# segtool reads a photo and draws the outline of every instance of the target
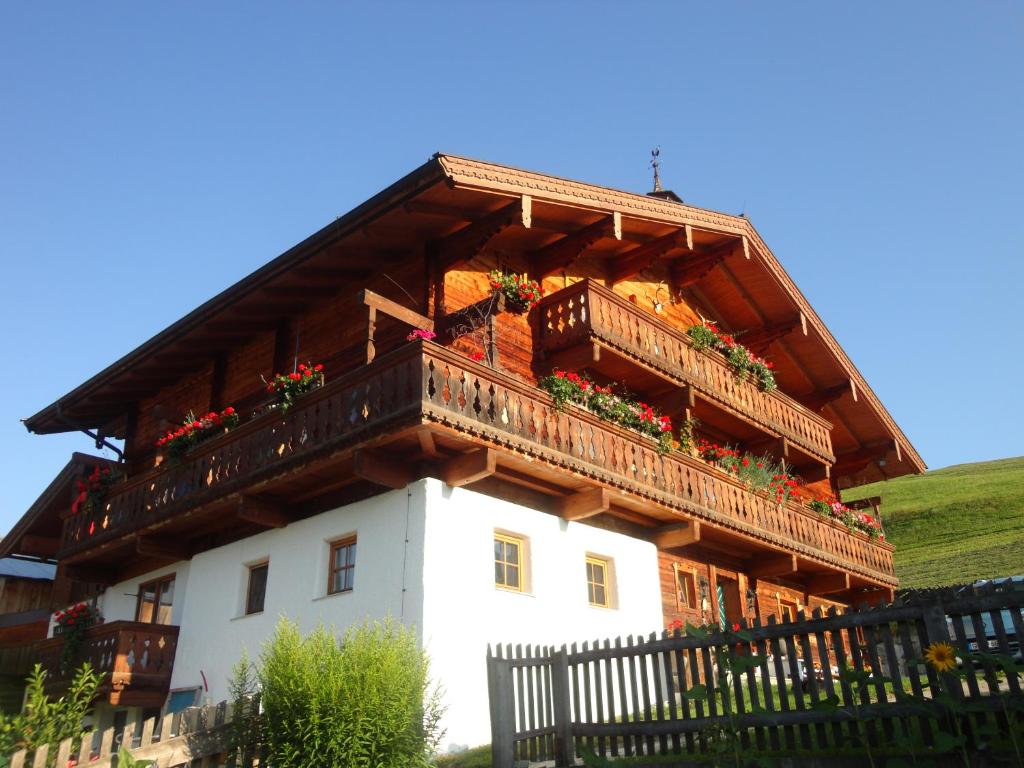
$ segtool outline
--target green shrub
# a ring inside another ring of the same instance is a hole
[[[438,724],[442,712],[438,692],[429,685],[428,662],[413,631],[394,622],[366,623],[349,629],[340,643],[322,626],[303,639],[296,624],[283,619],[263,650],[259,672],[270,762],[276,768],[301,768],[328,765],[350,768],[427,768],[442,734]]]
[[[38,663],[27,679],[26,700],[23,712],[15,715],[0,714],[0,765],[14,751],[24,748],[33,750],[44,745],[55,745],[68,738],[73,738],[72,751],[76,752],[79,748],[83,731],[83,719],[90,710],[103,675],[94,671],[86,662],[75,672],[66,695],[52,701],[45,694],[46,673]]]

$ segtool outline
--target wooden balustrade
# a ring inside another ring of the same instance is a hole
[[[77,668],[83,663],[87,662],[105,677],[100,689],[109,692],[111,703],[116,704],[123,700],[126,691],[150,693],[156,701],[162,698],[168,691],[176,649],[179,628],[174,626],[124,621],[115,621],[90,627],[86,632],[72,664],[62,667],[61,662],[66,639],[58,635],[37,644],[37,659],[48,672],[47,691],[54,694],[66,688]]]
[[[764,392],[752,381],[740,379],[721,354],[708,350],[698,351],[685,333],[659,320],[608,289],[586,279],[544,298],[541,303],[541,344],[544,351],[555,352],[593,338],[654,367],[680,383],[691,385],[707,399],[733,410],[766,427],[772,433],[783,437],[827,463],[834,463],[830,433],[832,424],[779,391]]]
[[[270,412],[198,447],[177,466],[160,468],[114,487],[102,511],[68,517],[65,524],[62,556],[141,529],[144,525],[236,492],[310,460],[412,424],[434,423],[496,446],[507,449],[685,513],[716,527],[885,584],[894,584],[891,545],[873,541],[794,504],[780,506],[695,458],[676,452],[660,456],[653,440],[600,420],[573,405],[559,412],[548,394],[525,382],[429,342],[412,342],[302,398],[287,415]]]

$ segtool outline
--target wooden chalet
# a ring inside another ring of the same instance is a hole
[[[804,481],[807,494],[834,500],[844,487],[925,470],[917,452],[748,219],[686,205],[670,196],[635,194],[442,153],[209,301],[24,422],[36,435],[82,430],[101,440],[123,440],[122,478],[95,512],[71,514],[70,499],[33,511],[3,541],[0,553],[57,558],[59,585],[110,583],[427,477],[654,542],[659,550],[665,620],[704,621],[888,597],[896,586],[892,545],[821,517],[798,499],[779,505],[698,457],[680,451],[659,454],[651,440],[572,406],[560,411],[536,382],[555,368],[586,372],[598,381],[619,382],[678,422],[696,417],[698,435],[785,460]],[[696,350],[685,330],[702,318],[713,319],[753,351],[774,361],[778,390],[768,393],[737,377],[720,353]],[[239,426],[202,443],[179,462],[164,461],[154,442],[190,412],[216,411],[231,404],[242,416]],[[326,384],[300,398],[286,414],[269,407],[264,380],[306,361],[325,365]],[[525,315],[491,308],[490,271],[526,274],[542,282],[545,297]],[[101,631],[137,644],[138,626]],[[435,340],[406,340],[413,328],[436,332]],[[173,638],[150,627],[164,644]]]

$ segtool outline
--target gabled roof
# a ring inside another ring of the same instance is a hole
[[[9,577],[36,580],[53,580],[56,572],[56,565],[52,563],[28,560],[10,557],[0,558],[0,577]]]
[[[47,433],[109,424],[125,410],[125,404],[156,391],[168,376],[209,359],[210,353],[275,322],[289,307],[308,302],[301,286],[303,278],[351,280],[367,275],[368,263],[380,260],[383,248],[407,254],[408,244],[397,240],[404,228],[394,223],[416,221],[417,227],[406,227],[420,238],[439,238],[460,231],[472,217],[494,212],[512,197],[530,196],[536,220],[539,207],[563,223],[580,224],[616,212],[649,237],[687,225],[699,233],[732,236],[742,240],[745,259],[718,270],[701,285],[702,294],[727,325],[735,329],[762,328],[798,315],[807,332],[787,343],[787,353],[801,371],[783,385],[792,396],[845,388],[849,394],[829,406],[855,442],[845,447],[850,460],[867,454],[890,457],[894,475],[924,471],[923,460],[748,219],[644,194],[637,194],[447,154],[438,154],[419,168],[207,302],[25,422],[29,431]],[[373,239],[375,250],[369,254],[366,241]]]

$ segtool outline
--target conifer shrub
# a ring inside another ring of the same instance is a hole
[[[442,734],[438,726],[442,711],[439,692],[430,683],[427,657],[420,648],[414,631],[392,621],[366,623],[350,628],[339,643],[331,631],[321,626],[304,638],[295,623],[282,618],[272,638],[264,645],[259,671],[268,760],[276,768],[305,768],[312,765],[346,766],[352,768],[428,768]]]

